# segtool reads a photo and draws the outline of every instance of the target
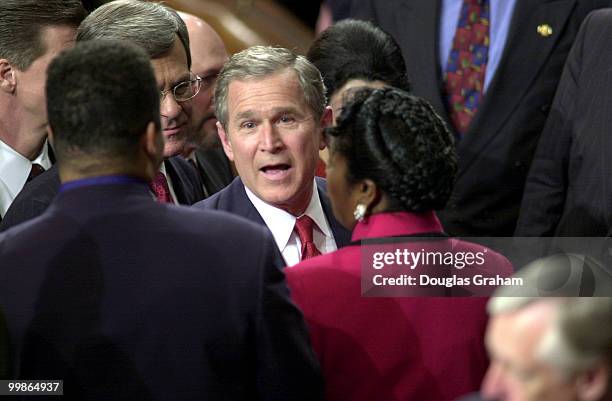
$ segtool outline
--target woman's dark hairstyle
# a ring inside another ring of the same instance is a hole
[[[405,63],[399,46],[393,37],[372,23],[358,20],[349,19],[340,21],[323,32],[320,37],[315,40],[308,51],[307,57],[320,71],[327,89],[329,98],[348,81],[352,79],[362,79],[371,81],[380,80],[392,86],[408,91],[410,90],[410,84],[407,76]]]
[[[354,97],[345,105],[335,127],[325,130],[330,139],[331,154],[337,152],[346,159],[348,169],[347,180],[353,183],[363,179],[370,179],[389,197],[391,211],[423,212],[443,208],[451,193],[457,168],[457,160],[454,148],[454,139],[444,122],[435,112],[428,102],[399,89],[391,88],[377,89],[365,88],[356,92]]]

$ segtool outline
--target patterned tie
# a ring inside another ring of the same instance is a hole
[[[27,182],[28,182],[35,178],[39,175],[45,171],[45,169],[40,165],[36,163],[32,163],[31,168],[31,170],[26,181]]]
[[[313,241],[313,230],[314,222],[308,215],[303,215],[296,220],[295,229],[300,239],[301,243],[301,260],[303,260],[320,255],[320,251],[316,247]]]
[[[472,119],[475,114],[482,99],[485,73],[488,58],[489,38],[489,0],[464,0],[447,64],[445,80],[449,110],[450,116],[457,132],[462,135],[466,132]]]
[[[155,176],[153,180],[149,184],[150,188],[157,199],[159,203],[173,203],[168,184],[166,177],[162,172],[158,172]]]

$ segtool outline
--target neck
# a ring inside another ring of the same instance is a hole
[[[300,197],[299,197],[297,201],[294,200],[290,203],[278,205],[274,205],[296,217],[300,216],[305,212],[309,205],[312,197],[312,191],[316,190],[311,183],[310,190],[304,192],[306,193]]]
[[[22,109],[16,107],[12,104],[0,103],[0,139],[9,146],[23,156],[30,160],[34,160],[41,152],[47,136],[46,129],[46,125],[36,125],[35,119],[29,118],[25,116]]]
[[[136,165],[125,165],[111,162],[99,161],[91,161],[86,164],[82,163],[78,164],[72,163],[58,163],[60,179],[62,183],[84,179],[106,176],[116,175],[137,177],[149,182],[152,178],[151,172],[147,171],[140,166]]]

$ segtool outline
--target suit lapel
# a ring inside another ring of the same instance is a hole
[[[525,96],[525,92],[531,87],[541,68],[550,55],[562,32],[565,24],[575,5],[575,0],[532,0],[526,1],[518,0],[515,9],[503,55],[495,75],[481,105],[468,131],[458,145],[460,160],[459,177],[463,174],[483,149],[500,131],[513,111]],[[538,34],[537,27],[543,23],[552,26],[553,34],[547,37]]]
[[[183,180],[181,176],[181,171],[173,166],[173,159],[168,159],[164,161],[167,176],[172,182],[173,189],[175,193],[177,200],[178,204],[191,204],[188,196],[185,192],[185,187],[183,184]]]
[[[265,222],[246,194],[245,187],[240,177],[236,177],[229,186],[229,191],[227,199],[229,199],[231,204],[230,207],[231,212],[236,214],[260,225],[266,226]]]
[[[345,228],[335,219],[329,199],[326,194],[326,182],[322,179],[317,178],[317,188],[322,208],[332,231],[337,247],[340,248],[349,244],[351,240],[351,232]]]
[[[405,59],[408,76],[412,83],[414,93],[427,99],[438,113],[448,122],[449,120],[441,93],[442,85],[442,76],[439,66],[439,24],[440,0],[419,0],[413,1],[397,0],[395,27],[392,33],[400,44]]]

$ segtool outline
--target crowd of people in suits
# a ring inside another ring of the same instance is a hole
[[[464,253],[477,245],[451,236],[606,236],[610,230],[606,170],[607,75],[612,63],[604,45],[612,38],[612,10],[604,0],[529,0],[351,1],[349,19],[335,23],[317,37],[306,56],[275,46],[254,46],[229,56],[219,35],[202,19],[152,1],[114,0],[87,13],[79,0],[3,0],[0,6],[0,379],[63,379],[64,399],[333,400],[403,400],[450,401],[481,389],[466,399],[533,401],[603,401],[612,399],[612,298],[566,298],[583,292],[584,280],[573,286],[568,271],[584,277],[594,269],[569,259],[549,259],[524,269],[534,281],[565,284],[571,292],[547,291],[548,297],[518,297],[501,287],[490,300],[480,297],[367,297],[362,292],[362,259],[368,242],[410,244],[410,237],[425,236],[437,244]],[[484,271],[509,278],[517,267],[489,248]],[[314,176],[323,161],[326,179]]]

